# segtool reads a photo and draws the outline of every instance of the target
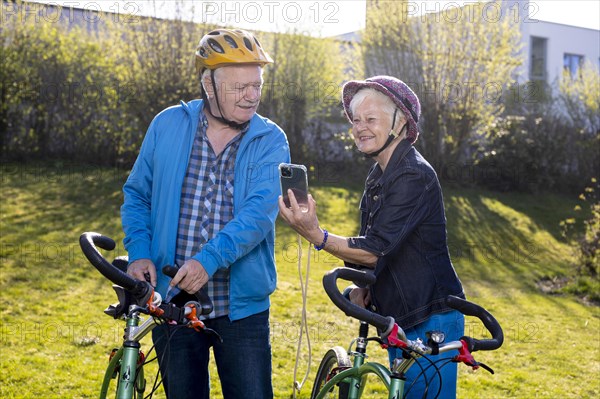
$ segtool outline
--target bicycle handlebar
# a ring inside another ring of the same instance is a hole
[[[141,303],[146,303],[149,299],[153,292],[152,286],[147,282],[138,280],[128,275],[107,261],[98,250],[96,246],[106,250],[113,250],[117,244],[110,238],[94,232],[86,232],[81,235],[79,240],[80,246],[85,256],[90,262],[104,277],[127,290]]]
[[[491,339],[480,340],[466,336],[461,337],[467,344],[471,353],[479,350],[494,350],[499,348],[503,343],[504,338],[502,328],[496,319],[485,309],[478,305],[461,298],[454,296],[448,296],[446,299],[446,304],[450,307],[468,316],[474,316],[480,319],[492,336]]]
[[[328,272],[323,278],[323,285],[327,294],[334,304],[339,308],[348,316],[355,318],[373,325],[383,332],[381,337],[386,337],[392,330],[395,324],[395,320],[391,317],[385,317],[353,304],[345,297],[340,292],[337,287],[337,279],[341,279],[365,285],[370,285],[376,283],[376,277],[374,274],[346,267],[339,267]],[[480,340],[466,336],[461,338],[468,346],[470,352],[481,350],[493,350],[499,348],[503,342],[503,332],[501,326],[493,316],[486,310],[482,307],[466,300],[455,296],[448,296],[445,303],[450,307],[459,311],[465,315],[474,316],[480,319],[493,337],[490,339]]]
[[[96,246],[106,250],[113,250],[117,244],[110,238],[94,232],[85,232],[80,237],[80,245],[83,252],[86,257],[96,268],[103,275],[112,282],[122,287],[133,295],[139,304],[145,304],[149,299],[153,292],[153,288],[148,282],[137,280],[124,272],[116,266],[108,262],[97,249]],[[195,295],[199,306],[199,315],[203,315],[210,314],[213,309],[213,304],[207,293],[200,289]],[[165,266],[162,270],[164,274],[172,278],[174,277],[178,269],[173,266]]]
[[[199,289],[194,295],[198,302],[200,309],[200,314],[205,315],[210,314],[213,310],[213,304],[208,294],[205,290]],[[162,272],[169,277],[174,278],[178,270],[178,267],[168,265],[162,268]]]
[[[385,317],[353,304],[344,297],[339,291],[336,283],[337,279],[341,279],[366,285],[375,284],[376,278],[374,274],[345,267],[340,267],[330,270],[323,278],[323,284],[325,291],[333,303],[346,314],[346,315],[368,323],[376,327],[381,331],[383,337],[389,335],[395,325],[395,321],[393,317]]]

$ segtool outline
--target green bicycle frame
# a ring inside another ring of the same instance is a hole
[[[144,376],[143,367],[138,367],[138,363],[140,355],[138,339],[130,339],[125,342],[123,346],[119,348],[110,361],[104,376],[99,397],[101,399],[106,399],[110,385],[111,380],[118,376],[116,396],[117,399],[130,399],[134,397],[134,389],[141,398],[142,397],[146,387]],[[129,331],[137,332],[139,320],[136,314],[132,317],[127,318],[126,337]],[[136,334],[136,337],[141,334]]]
[[[350,384],[348,399],[357,399],[361,397],[365,386],[364,382],[369,374],[375,374],[384,385],[389,392],[388,399],[395,399],[402,398],[404,391],[404,380],[396,377],[392,377],[389,369],[378,363],[370,362],[364,363],[364,356],[356,355],[354,358],[354,367],[343,371],[331,378],[322,388],[315,399],[323,399],[326,394],[336,385],[344,381]]]

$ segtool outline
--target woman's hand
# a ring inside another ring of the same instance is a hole
[[[279,197],[279,209],[281,217],[299,234],[315,246],[321,246],[325,241],[325,232],[319,227],[319,223],[316,211],[316,202],[310,194],[308,196],[308,210],[301,209],[292,191],[288,189],[288,194],[291,207],[289,208],[285,205],[282,196]],[[327,238],[326,244],[322,249],[344,261],[373,268],[377,265],[378,257],[372,253],[361,249],[349,247],[347,238],[333,234],[329,232]]]
[[[367,288],[355,288],[350,291],[349,296],[351,302],[356,305],[362,308],[365,308],[369,306],[371,302],[370,290]]]
[[[297,201],[292,190],[288,190],[288,194],[291,207],[289,208],[285,205],[282,196],[279,197],[279,209],[281,217],[299,234],[310,242],[317,245],[323,242],[324,234],[320,227],[316,211],[316,203],[311,194],[308,194],[308,210],[302,210]]]

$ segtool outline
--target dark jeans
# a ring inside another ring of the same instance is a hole
[[[192,329],[163,325],[156,327],[153,331],[153,338],[156,348],[165,390],[169,399],[209,399],[210,381],[208,368],[209,356],[209,348],[213,346],[213,353],[220,379],[224,399],[264,399],[273,398],[271,377],[272,371],[269,320],[269,310],[260,313],[241,320],[231,321],[227,316],[204,321],[206,326],[216,331],[222,337],[222,344],[211,334],[196,332]]]

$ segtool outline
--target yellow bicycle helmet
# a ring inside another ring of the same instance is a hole
[[[263,66],[274,61],[263,49],[259,41],[250,33],[244,30],[216,29],[205,35],[200,41],[195,54],[195,62],[196,70],[199,74],[206,68],[213,70],[225,65],[238,64],[256,64]]]

